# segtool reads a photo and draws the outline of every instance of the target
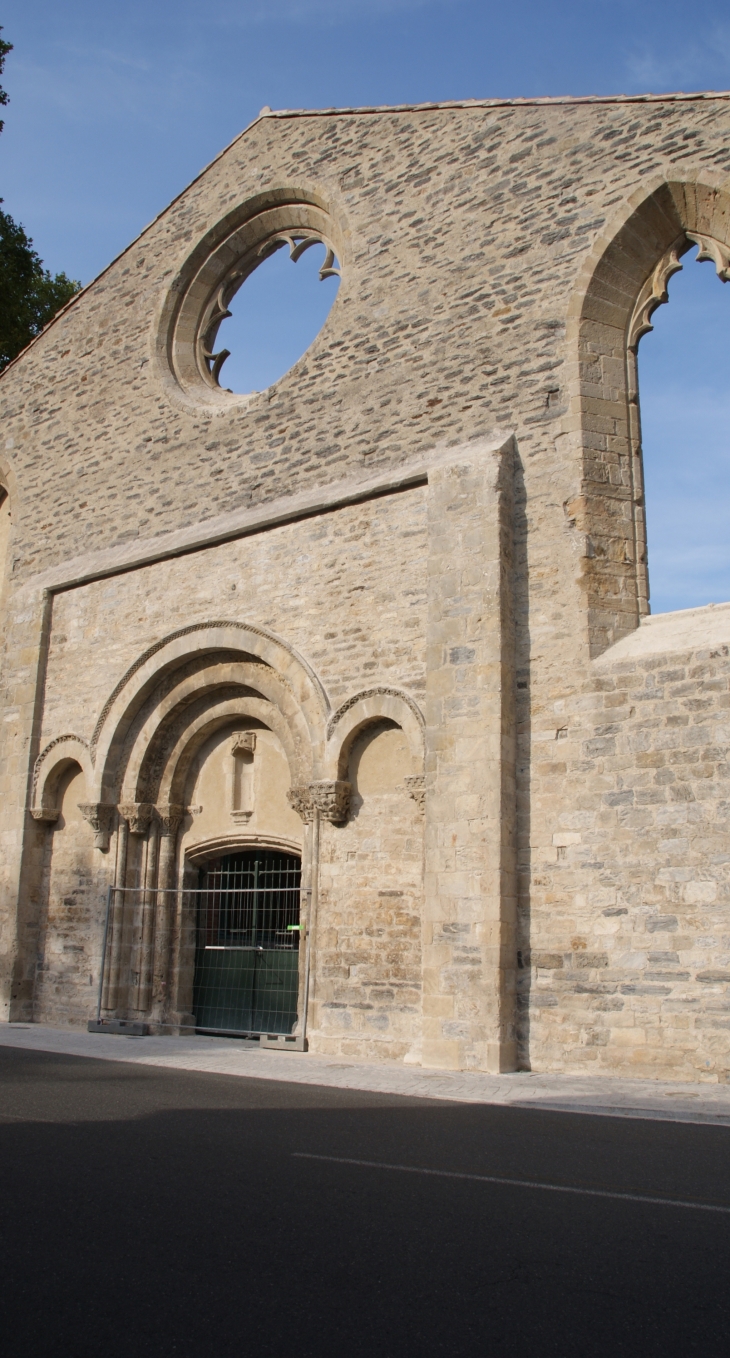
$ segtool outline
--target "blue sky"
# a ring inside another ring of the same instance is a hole
[[[6,39],[14,43],[3,82],[11,97],[0,142],[0,191],[6,209],[27,228],[47,265],[89,282],[263,107],[326,107],[476,97],[686,90],[730,88],[730,8],[711,0],[691,15],[676,0],[530,1],[512,5],[476,0],[217,0],[210,5],[184,0],[5,0],[0,17]],[[644,340],[640,356],[649,502],[650,560],[654,611],[730,598],[730,559],[726,527],[730,505],[730,385],[727,380],[729,294],[708,266],[691,264],[671,283],[672,305],[658,312],[656,332]],[[703,457],[708,463],[707,494],[698,494],[686,472]],[[314,290],[311,273],[298,286],[304,299]]]

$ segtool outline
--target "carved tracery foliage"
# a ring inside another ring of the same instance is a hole
[[[295,264],[310,247],[320,244],[325,247],[325,257],[319,271],[320,282],[329,277],[341,277],[341,271],[337,263],[334,248],[325,235],[318,231],[301,231],[293,230],[275,234],[263,243],[252,256],[236,263],[220,285],[204,316],[199,338],[201,368],[214,386],[220,386],[221,370],[230,353],[226,348],[214,353],[216,336],[222,322],[231,316],[230,305],[235,295],[245,281],[259,264],[283,247],[288,247],[290,260]]]
[[[218,406],[231,398],[219,387],[221,371],[227,353],[216,349],[218,327],[229,314],[230,301],[254,270],[275,251],[285,248],[294,264],[314,245],[324,246],[324,257],[319,270],[320,280],[339,275],[348,233],[340,214],[332,213],[318,195],[300,189],[273,189],[263,197],[241,204],[194,246],[192,253],[173,282],[162,313],[158,349],[165,384],[171,375],[186,399]]]
[[[651,318],[658,307],[668,301],[668,282],[672,276],[683,268],[680,258],[695,244],[699,246],[696,262],[708,261],[714,263],[718,277],[723,282],[730,282],[730,248],[709,235],[687,231],[682,233],[664,254],[642,288],[633,310],[628,330],[627,344],[630,351],[636,352],[640,339],[653,328]]]

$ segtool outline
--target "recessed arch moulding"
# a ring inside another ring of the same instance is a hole
[[[109,884],[157,893],[154,924],[142,963],[135,969],[135,941],[113,912],[103,996],[103,1014],[146,1018],[165,1032],[191,1024],[194,920],[177,913],[168,889],[197,882],[197,870],[208,858],[259,844],[302,854],[305,881],[312,881],[314,843],[313,824],[317,816],[325,828],[345,825],[350,811],[349,754],[359,733],[382,722],[402,728],[409,747],[409,768],[403,791],[417,811],[423,808],[424,717],[412,697],[394,688],[375,687],[353,695],[335,713],[313,669],[296,651],[271,632],[234,623],[217,622],[180,630],[143,654],[118,682],[98,718],[90,743],[69,732],[47,743],[35,763],[31,813],[38,824],[52,829],[59,817],[58,791],[66,771],[75,765],[83,770],[89,800],[79,807],[89,826],[89,848],[104,856]],[[261,808],[234,805],[235,794],[222,786],[240,746],[258,769]],[[203,774],[222,802],[214,816],[191,800]],[[133,985],[123,978],[140,975],[139,966],[149,973]],[[213,782],[205,761],[215,761]]]
[[[564,505],[568,522],[581,541],[581,566],[591,655],[596,656],[634,629],[650,609],[636,350],[657,307],[667,301],[667,283],[693,245],[699,246],[697,261],[711,261],[722,283],[730,279],[730,196],[726,188],[706,183],[661,180],[635,194],[601,236],[584,267],[571,306],[568,338],[575,357],[571,403],[582,463],[581,491]]]

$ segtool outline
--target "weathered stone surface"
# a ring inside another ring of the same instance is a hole
[[[112,902],[102,996],[106,1010],[181,1027],[191,1021],[194,933],[178,892],[209,857],[257,844],[300,855],[311,947],[310,1040],[321,1052],[479,1069],[531,1068],[725,1081],[730,1064],[730,876],[727,744],[730,731],[730,604],[649,619],[635,348],[671,273],[694,241],[724,277],[730,244],[730,101],[722,95],[263,116],[225,151],[0,378],[0,549],[5,550],[0,691],[0,977],[5,1015],[81,1024],[95,1010],[108,886],[154,895],[156,913],[120,915]],[[322,332],[298,364],[267,392],[232,397],[213,386],[197,334],[238,257],[297,227],[333,244],[343,273],[338,297]]]

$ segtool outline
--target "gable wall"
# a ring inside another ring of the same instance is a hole
[[[402,633],[404,559],[418,561],[416,594],[423,586],[425,548],[417,542],[424,498],[419,490],[398,497],[394,528],[387,499],[63,593],[54,607],[48,671],[39,691],[35,669],[43,620],[33,578],[63,562],[329,483],[415,462],[438,447],[461,446],[496,428],[516,437],[515,692],[519,707],[518,833],[521,862],[520,1061],[533,1067],[657,1071],[723,1079],[728,1063],[724,1009],[729,1004],[725,925],[723,739],[724,661],[699,642],[691,653],[670,638],[652,659],[590,658],[590,550],[576,505],[582,490],[581,423],[573,398],[579,376],[571,320],[590,266],[640,193],[663,177],[721,185],[730,170],[728,102],[716,101],[563,104],[261,119],[201,177],[3,377],[0,387],[4,447],[17,487],[3,680],[6,721],[6,862],[18,853],[30,758],[61,730],[92,725],[121,671],[174,626],[214,611],[234,579],[241,619],[263,622],[300,649],[337,702],[365,683],[394,681],[418,697],[426,681],[425,625]],[[270,391],[214,414],[175,394],[159,368],[159,319],[169,289],[195,244],[237,203],[281,186],[302,186],[326,201],[343,235],[343,282],[328,322],[310,352]],[[607,482],[620,414],[603,405],[588,432]],[[324,852],[336,879],[336,830]]]

